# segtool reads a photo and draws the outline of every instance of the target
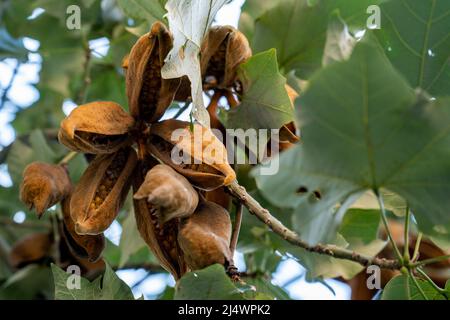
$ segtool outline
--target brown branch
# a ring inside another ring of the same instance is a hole
[[[91,82],[90,74],[91,68],[91,49],[90,49],[88,44],[85,44],[85,60],[83,64],[83,82],[81,87],[79,91],[78,92],[75,102],[77,105],[84,104],[86,101],[88,88]]]
[[[240,231],[242,220],[243,206],[241,202],[239,202],[236,206],[236,211],[234,224],[233,229],[232,237],[230,243],[230,251],[233,258],[236,249]]]
[[[335,258],[354,261],[364,266],[375,265],[387,269],[401,269],[401,264],[396,260],[391,260],[363,255],[350,250],[344,249],[334,245],[330,245],[318,244],[314,246],[311,246],[300,238],[296,233],[285,226],[277,219],[271,215],[269,211],[261,206],[255,199],[248,194],[246,190],[235,181],[230,185],[228,187],[234,197],[238,199],[244,205],[248,208],[249,212],[253,214],[276,233],[288,242],[294,245],[302,248],[310,252],[327,255]]]

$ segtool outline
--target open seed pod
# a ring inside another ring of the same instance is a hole
[[[163,226],[159,223],[158,218],[157,209],[145,199],[134,199],[134,209],[137,226],[141,236],[159,261],[162,267],[172,274],[175,279],[179,279],[187,270],[181,250],[178,246],[177,242],[177,238],[179,219],[173,219],[167,222]],[[133,189],[136,192],[142,185],[147,172],[153,167],[159,163],[149,155],[146,159],[140,162],[134,176]]]
[[[126,147],[113,154],[99,155],[91,162],[81,178],[72,195],[70,203],[70,213],[75,225],[75,229],[78,234],[89,234],[93,235],[101,233],[107,229],[116,217],[124,201],[130,187],[132,174],[137,162],[137,157],[134,149],[130,147]]]
[[[206,82],[216,84],[213,86],[220,88],[231,87],[236,80],[236,76],[237,67],[251,56],[252,52],[247,39],[240,31],[230,26],[216,26],[209,29],[201,47],[201,68],[203,78]],[[209,78],[214,78],[211,82]]]
[[[111,153],[115,152],[130,143],[128,132],[134,125],[134,119],[119,105],[113,102],[93,102],[87,104],[81,105],[76,108],[62,121],[58,135],[59,141],[70,149],[79,152],[96,154]]]
[[[150,132],[151,133],[148,147],[150,152],[157,158],[177,171],[190,180],[193,185],[201,189],[209,191],[225,185],[228,185],[236,179],[236,174],[229,164],[227,158],[227,152],[224,146],[211,130],[196,123],[193,126],[193,131],[190,130],[190,123],[172,119],[169,119],[152,125]]]
[[[194,270],[201,269],[216,263],[223,265],[231,260],[230,244],[232,228],[230,218],[228,212],[220,206],[214,203],[207,201],[201,201],[198,207],[192,216],[182,220],[178,235],[178,243],[184,254],[185,261],[190,268]]]
[[[11,249],[9,257],[9,262],[13,268],[20,268],[32,263],[35,263],[43,261],[46,259],[51,257],[51,251],[53,240],[51,234],[47,233],[33,233],[17,241]]]
[[[146,199],[156,211],[160,225],[164,224],[168,221],[175,218],[180,218],[190,216],[194,211],[198,204],[198,194],[186,178],[181,175],[169,166],[162,164],[158,164],[150,170],[147,173],[144,181],[134,196],[135,199]]]
[[[29,209],[35,208],[38,217],[41,217],[45,210],[51,207],[68,195],[71,189],[71,183],[67,171],[63,166],[44,163],[42,162],[33,162],[26,167],[23,173],[23,180],[20,189],[20,198]]]
[[[151,123],[156,121],[161,117],[172,102],[175,94],[180,83],[180,79],[163,79],[161,76],[161,69],[164,63],[164,59],[171,49],[173,45],[172,36],[166,27],[160,22],[155,22],[152,26],[150,32],[140,37],[132,49],[128,58],[127,64],[126,81],[126,89],[131,115],[135,118],[139,118]]]
[[[231,204],[231,195],[227,192],[227,188],[225,187],[221,187],[211,191],[205,192],[205,199],[208,201],[213,202],[221,206],[225,209],[228,210]]]
[[[93,235],[80,235],[76,233],[74,223],[70,214],[70,196],[62,200],[61,204],[63,216],[63,222],[61,228],[61,232],[68,246],[70,251],[76,256],[83,259],[88,259],[89,262],[96,262],[100,258],[103,251],[105,247],[105,238],[103,234]]]

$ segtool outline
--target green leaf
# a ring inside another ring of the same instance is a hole
[[[93,300],[100,295],[100,278],[98,278],[94,281],[92,283],[88,280],[84,278],[80,277],[80,289],[69,289],[67,285],[69,278],[71,274],[66,272],[54,264],[51,265],[55,287],[55,300]]]
[[[342,223],[338,231],[338,235],[332,244],[369,256],[376,256],[385,246],[387,242],[377,239],[377,235],[380,219],[379,211],[373,210],[349,209],[345,215]],[[341,277],[345,279],[350,279],[360,272],[364,270],[364,267],[357,263],[351,261],[333,258],[328,256],[311,253],[299,248],[289,249],[287,250],[299,259],[301,264],[308,270],[307,277],[312,279],[331,278]]]
[[[257,176],[257,182],[264,195],[276,205],[292,207],[296,209],[294,227],[309,243],[316,243],[332,235],[334,227],[340,223],[343,213],[364,191],[384,188],[396,193],[408,202],[421,230],[431,232],[438,226],[448,234],[450,217],[446,208],[450,206],[450,164],[446,160],[450,155],[450,99],[429,100],[415,93],[389,63],[376,45],[364,41],[358,43],[349,61],[333,64],[317,73],[311,80],[308,88],[297,101],[300,111],[298,118],[304,142],[281,155],[278,174],[271,176]],[[314,197],[314,190],[320,192],[321,198]],[[298,193],[299,188],[308,192]]]
[[[448,35],[450,23],[450,2],[446,0],[434,0],[430,1],[416,0],[409,0],[405,1],[391,1],[382,5],[382,29],[375,31],[388,57],[396,68],[406,77],[411,86],[421,88],[436,96],[449,94],[450,82],[450,39]]]
[[[7,160],[8,170],[15,185],[19,185],[22,179],[22,173],[27,165],[34,161],[39,161],[53,163],[56,159],[55,154],[48,144],[41,130],[36,129],[30,133],[29,144],[26,144],[18,139],[13,144],[8,154]]]
[[[121,267],[126,264],[132,255],[137,252],[142,248],[146,247],[146,244],[142,238],[137,230],[136,222],[134,213],[130,211],[127,216],[123,222],[122,226],[123,230],[121,236],[119,245],[121,253],[119,267]]]
[[[275,50],[272,49],[255,55],[239,67],[238,72],[240,78],[242,82],[244,93],[239,107],[231,110],[228,114],[226,124],[227,128],[237,128],[245,130],[250,128],[257,129],[279,129],[285,124],[293,120],[293,110],[287,93],[285,89],[286,79],[279,73],[277,63]]]
[[[241,9],[241,16],[240,14],[238,29],[245,34],[248,39],[252,39],[254,31],[255,26],[255,20],[257,19],[268,10],[272,8],[278,4],[280,0],[265,1],[257,0],[246,0],[243,5]]]
[[[48,299],[52,299],[53,283],[52,285],[50,268],[35,264],[31,264],[16,272],[4,283],[0,287],[0,299],[24,300],[39,299],[45,298]]]
[[[80,277],[80,289],[75,288],[69,289],[68,283],[74,275],[70,273],[67,273],[56,265],[52,264],[52,269],[55,286],[55,299],[60,300],[135,300],[130,288],[116,275],[107,262],[106,267],[104,275],[91,282],[84,278]]]
[[[114,66],[110,65],[101,65],[97,64],[92,67],[91,74],[91,79],[92,83],[88,86],[86,101],[113,101],[119,104],[125,108],[128,106],[125,91],[125,78],[117,72]]]
[[[383,291],[381,299],[384,300],[424,300],[422,295],[413,281],[409,276],[403,275],[399,275],[388,282]],[[429,300],[447,300],[444,296],[437,292],[435,288],[430,284],[426,281],[418,278],[415,278],[428,299]]]
[[[365,29],[367,26],[367,21],[372,13],[368,13],[367,10],[370,6],[379,5],[390,0],[322,0],[329,4],[329,8],[330,12],[333,10],[338,9],[340,14],[344,19],[347,25],[349,25],[352,31],[357,30]],[[380,18],[383,20],[383,17]]]
[[[157,20],[162,21],[166,11],[164,8],[165,1],[159,0],[150,0],[152,1],[144,0],[118,0],[117,3],[127,16],[133,19],[142,20],[147,20],[150,24]]]
[[[307,0],[284,0],[261,16],[256,22],[254,35],[252,43],[252,47],[256,53],[264,51],[276,47],[280,69],[286,73],[292,70],[296,70],[296,74],[301,78],[308,78],[315,70],[321,66],[323,49],[325,44],[328,21],[327,6],[322,2],[312,6],[308,5]]]
[[[133,294],[130,288],[124,281],[120,279],[107,263],[106,264],[105,273],[102,280],[102,286],[101,299],[106,300],[134,300]]]
[[[243,280],[247,286],[253,286],[252,290],[246,290],[244,293],[247,299],[260,300],[290,300],[289,294],[282,288],[271,283],[270,279],[259,277],[254,278],[246,277]]]
[[[179,281],[176,287],[176,290],[174,298],[176,300],[242,300],[244,299],[241,292],[239,291],[226,274],[223,265],[216,264],[198,271],[190,272],[184,275]]]
[[[339,232],[348,242],[353,241],[359,241],[366,245],[371,242],[378,237],[377,236],[380,220],[380,215],[378,210],[372,210],[350,209],[345,215],[340,228]]]

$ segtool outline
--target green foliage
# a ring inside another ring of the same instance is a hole
[[[450,79],[450,65],[448,59],[450,55],[450,39],[448,35],[448,28],[450,24],[450,16],[448,12],[450,8],[450,2],[445,0],[430,1],[414,0],[407,1],[393,1],[383,4],[382,9],[383,22],[380,30],[377,35],[388,57],[393,64],[406,78],[412,87],[419,87],[435,96],[449,95]]]
[[[287,94],[285,88],[286,79],[279,74],[276,58],[276,51],[272,49],[263,53],[257,54],[252,57],[245,63],[240,66],[239,73],[245,94],[242,97],[241,103],[238,108],[234,109],[228,113],[227,127],[246,130],[250,128],[259,129],[276,129],[293,120],[293,111]]]
[[[134,297],[130,289],[115,273],[107,263],[104,275],[91,282],[89,280],[82,278],[80,280],[80,288],[74,288],[67,284],[72,284],[74,275],[66,272],[53,264],[52,269],[55,285],[55,299],[60,300],[134,300]]]
[[[223,266],[216,264],[199,271],[195,271],[188,273],[181,278],[177,285],[174,297],[174,299],[181,300],[185,299],[188,300],[194,299],[199,300],[244,300],[243,296],[239,289],[234,285],[226,274]]]
[[[450,177],[448,163],[444,160],[449,156],[448,147],[450,140],[448,129],[450,105],[448,99],[430,100],[415,93],[391,66],[376,46],[368,42],[360,42],[356,47],[349,61],[333,64],[319,71],[311,80],[307,90],[296,102],[302,107],[297,116],[304,139],[303,143],[281,155],[279,173],[274,176],[258,176],[257,181],[264,195],[275,204],[295,208],[296,212],[295,229],[310,243],[330,240],[341,221],[346,208],[365,190],[371,189],[376,191],[383,187],[400,195],[408,202],[418,221],[419,228],[431,234],[435,225],[445,225],[450,222],[450,218],[446,212]],[[317,201],[312,193],[317,189],[323,196]],[[299,187],[305,187],[309,192],[298,194]],[[444,233],[450,231],[444,227]],[[340,203],[339,209],[334,208]]]
[[[382,300],[425,300],[426,296],[426,300],[447,300],[446,296],[436,291],[431,284],[426,281],[422,279],[416,279],[417,282],[425,296],[424,298],[417,286],[411,278],[412,277],[404,275],[400,275],[392,279],[391,279],[384,289],[382,296]],[[450,294],[449,290],[446,291]]]

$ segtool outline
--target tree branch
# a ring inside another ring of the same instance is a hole
[[[293,231],[284,226],[279,220],[272,216],[268,210],[264,208],[252,197],[248,194],[246,190],[235,181],[228,187],[234,197],[236,197],[241,203],[247,207],[249,211],[265,224],[271,228],[273,232],[274,232],[293,245],[300,247],[310,252],[327,255],[340,259],[350,260],[358,263],[364,266],[375,265],[387,269],[401,269],[401,263],[396,260],[390,260],[376,257],[372,257],[357,253],[353,251],[341,248],[334,245],[327,245],[319,244],[312,246],[300,239],[300,237]]]

